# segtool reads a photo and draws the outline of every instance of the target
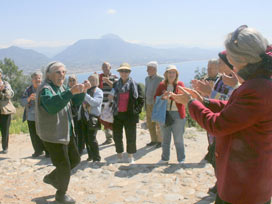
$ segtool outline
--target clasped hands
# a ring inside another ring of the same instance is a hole
[[[90,87],[91,89],[91,85],[89,81],[87,80],[85,80],[84,83],[81,84],[77,84],[72,87],[71,87],[70,91],[71,91],[73,95],[82,93],[84,92],[85,94]]]
[[[177,93],[169,92],[165,92],[162,97],[164,99],[166,99],[166,97],[171,97],[175,102],[180,104],[187,105],[190,100],[192,99],[196,99],[200,101],[201,102],[203,102],[203,97],[195,90],[185,87],[178,86],[177,89]]]

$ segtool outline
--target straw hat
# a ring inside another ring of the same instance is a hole
[[[122,63],[118,69],[116,70],[118,71],[123,70],[127,70],[131,71],[131,68],[129,64],[127,63]]]

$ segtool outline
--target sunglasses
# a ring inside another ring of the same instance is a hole
[[[130,73],[130,70],[119,70],[119,72],[126,73]]]
[[[233,33],[231,38],[231,42],[232,42],[237,45],[238,41],[238,39],[239,33],[244,29],[249,27],[246,25],[242,25],[236,29]]]

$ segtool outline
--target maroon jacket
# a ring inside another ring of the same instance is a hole
[[[167,86],[166,88],[164,81],[162,81],[157,88],[154,98],[156,98],[156,96],[160,96],[167,90]],[[179,114],[181,119],[185,118],[186,114],[184,105],[176,103],[177,109],[178,107]],[[184,86],[183,82],[179,81],[177,82],[177,86],[181,86],[184,87]],[[176,87],[175,94],[176,92],[177,94],[178,90]]]
[[[215,153],[216,159],[216,172],[219,196],[225,201],[234,204],[259,204],[267,202],[272,197],[272,83],[269,79],[258,78],[245,81],[240,87],[233,92],[228,102],[216,100],[210,100],[210,104],[207,109],[200,101],[193,101],[189,106],[189,110],[192,117],[204,128],[210,133],[216,137],[216,149]]]

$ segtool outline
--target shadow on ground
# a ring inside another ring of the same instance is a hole
[[[153,171],[155,169],[163,166],[167,167],[160,171],[161,173],[170,174],[177,172],[180,169],[203,168],[205,167],[205,163],[193,163],[173,164],[149,164],[142,164],[136,163],[138,164],[133,164],[126,166],[127,165],[123,165],[119,167],[119,171],[115,172],[115,176],[120,177],[122,178],[127,177],[129,178],[141,173],[149,173]]]
[[[209,195],[204,197],[200,200],[194,203],[195,204],[211,204],[215,202],[215,198],[217,196],[215,194],[211,194]]]
[[[55,195],[50,195],[48,196],[44,196],[35,198],[30,201],[37,203],[35,204],[56,204],[56,201],[48,201],[50,200],[48,199],[53,200],[51,199],[55,197]]]

